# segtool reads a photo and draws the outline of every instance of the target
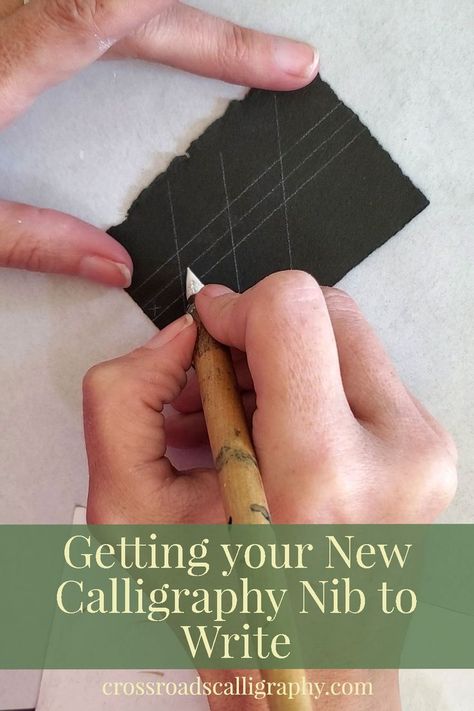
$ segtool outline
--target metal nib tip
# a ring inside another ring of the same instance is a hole
[[[204,285],[192,271],[191,271],[188,266],[186,274],[186,296],[188,300],[200,291],[204,286]]]

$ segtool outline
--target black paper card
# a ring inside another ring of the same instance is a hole
[[[166,172],[158,176],[131,206],[126,221],[108,231],[126,247],[134,261],[134,279],[129,294],[160,328],[184,312],[185,305],[184,284],[187,265],[205,282],[224,283],[241,292],[272,271],[296,267],[311,272],[321,284],[332,285],[399,230],[429,204],[426,198],[411,182],[350,109],[343,104],[327,84],[319,78],[310,87],[284,94],[252,89],[244,100],[232,102],[223,117],[212,124],[190,147],[187,155],[175,158]]]

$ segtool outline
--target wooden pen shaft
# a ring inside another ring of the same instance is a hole
[[[270,524],[269,512],[263,485],[246,419],[229,349],[215,340],[203,326],[195,309],[193,315],[196,321],[198,332],[194,358],[194,364],[200,388],[203,410],[214,461],[218,474],[227,520],[235,524]]]
[[[194,366],[199,384],[204,415],[212,453],[218,475],[228,523],[236,524],[270,524],[270,515],[262,481],[237,382],[229,349],[215,340],[204,327],[195,308],[192,304],[190,310],[195,320],[198,331],[194,357]],[[291,700],[283,696],[269,696],[268,700],[271,711],[311,711],[310,697],[302,695]],[[262,677],[269,683],[299,683],[306,678],[304,670],[290,669],[286,670],[261,670]]]

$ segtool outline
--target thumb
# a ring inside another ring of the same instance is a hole
[[[36,208],[20,204],[0,201],[0,267],[6,267],[79,276],[109,285],[120,287],[128,287],[131,281],[132,263],[128,253],[118,242],[102,231],[75,218],[59,212]]]
[[[165,17],[159,16],[147,25],[143,32],[124,38],[109,51],[110,56],[134,56],[150,61],[157,61],[194,73],[217,78],[241,85],[279,90],[290,90],[299,88],[309,83],[318,74],[319,56],[316,50],[307,44],[257,31],[237,25],[184,4],[175,3],[167,11]]]

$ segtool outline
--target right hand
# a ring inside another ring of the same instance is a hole
[[[312,277],[300,271],[275,273],[241,295],[220,286],[206,286],[196,297],[196,307],[207,330],[218,340],[236,349],[236,372],[251,419],[253,439],[274,523],[423,523],[432,521],[447,505],[455,492],[455,447],[446,432],[405,389],[379,341],[351,299],[337,289],[321,289]],[[214,470],[176,472],[166,458],[167,445],[189,447],[207,439],[197,381],[191,376],[184,388],[196,337],[196,328],[181,318],[154,337],[150,343],[130,354],[93,368],[85,381],[85,428],[90,470],[88,516],[91,523],[224,523],[224,516]],[[179,413],[165,422],[161,413],[165,403],[172,403]]]
[[[292,270],[272,275],[241,295],[219,286],[207,286],[195,298],[200,317],[212,336],[234,348],[236,371],[253,428],[253,438],[274,523],[419,523],[432,521],[448,504],[455,491],[455,447],[450,437],[403,386],[383,348],[352,300],[338,289],[321,289],[310,275]],[[128,355],[94,367],[84,381],[84,419],[90,478],[87,516],[90,524],[226,523],[215,470],[195,469],[177,473],[166,457],[167,445],[192,446],[207,439],[198,386],[192,374],[186,383],[197,332],[190,318],[182,317],[157,334],[148,344]],[[314,706],[329,711],[360,709],[400,711],[398,673],[393,670],[312,670],[309,678],[340,686],[347,681],[371,683],[373,697],[322,697]],[[208,700],[213,711],[268,708],[265,701],[213,696]],[[234,682],[236,670],[200,670],[205,682]],[[161,409],[171,401],[180,412],[165,423]],[[260,675],[252,669],[254,681]]]
[[[252,433],[274,523],[420,523],[433,521],[452,499],[456,485],[456,450],[451,438],[417,400],[406,390],[378,339],[351,298],[336,288],[320,288],[312,277],[299,271],[274,274],[240,296],[221,286],[207,286],[195,298],[201,319],[213,337],[239,351],[237,370],[252,421]],[[184,447],[207,440],[197,384],[192,379],[173,406],[182,412],[168,422],[168,443]]]

